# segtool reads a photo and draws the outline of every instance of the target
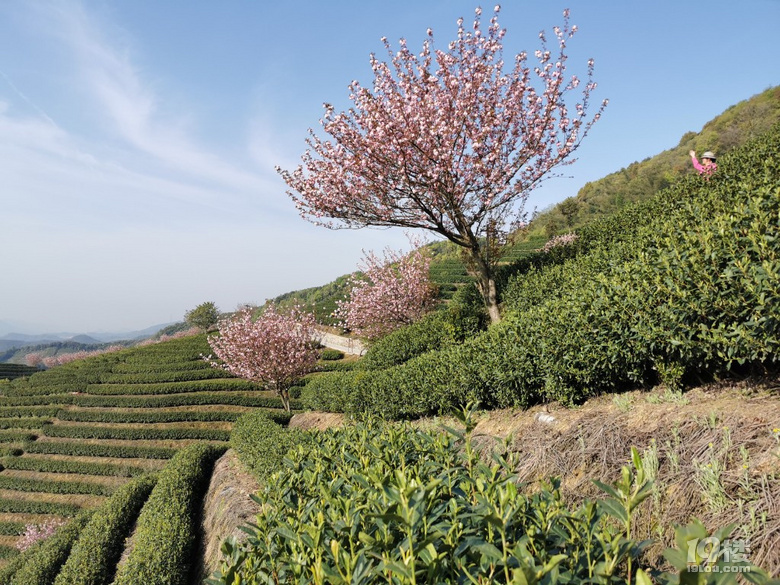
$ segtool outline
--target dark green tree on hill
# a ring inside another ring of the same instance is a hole
[[[220,313],[214,302],[204,302],[193,309],[185,313],[185,321],[192,326],[197,327],[203,330],[207,330],[212,326],[216,325],[220,317]]]

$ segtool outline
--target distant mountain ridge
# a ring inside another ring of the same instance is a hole
[[[29,334],[10,332],[0,336],[0,353],[24,347],[52,345],[66,343],[75,343],[87,346],[92,346],[121,341],[126,341],[144,339],[152,336],[174,323],[167,323],[150,326],[144,329],[124,332],[99,332],[77,333],[66,332],[35,334]]]

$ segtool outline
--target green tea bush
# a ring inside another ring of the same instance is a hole
[[[136,384],[165,383],[202,380],[210,379],[233,378],[233,375],[226,371],[214,368],[199,368],[201,369],[171,370],[157,372],[109,373],[101,376],[101,383],[106,384]]]
[[[96,463],[45,458],[41,457],[20,457],[5,457],[0,460],[0,465],[5,469],[19,470],[52,473],[67,473],[89,475],[124,477],[132,477],[142,475],[148,472],[146,468],[130,465],[121,465],[105,463]]]
[[[11,443],[28,441],[32,441],[36,439],[38,435],[30,433],[18,431],[0,431],[0,443]]]
[[[77,494],[100,495],[109,495],[114,491],[114,487],[102,484],[85,482],[45,480],[14,477],[8,477],[4,475],[0,475],[0,489],[28,492],[60,494]]]
[[[36,442],[24,444],[24,451],[28,453],[65,455],[93,457],[163,459],[170,459],[176,453],[176,449],[161,447],[143,447],[110,445],[87,443],[79,441],[69,442]]]
[[[327,361],[339,360],[343,359],[345,354],[341,351],[335,349],[327,348],[323,348],[320,353],[320,359]]]
[[[125,540],[130,534],[131,528],[157,481],[157,475],[147,475],[125,485],[95,511],[90,520],[84,527],[67,560],[54,581],[54,585],[108,585],[113,580],[117,564],[125,547]]]
[[[142,363],[130,362],[118,363],[111,368],[112,374],[150,374],[187,371],[208,370],[213,370],[212,366],[208,363],[202,360],[188,360],[179,362],[168,361],[161,363],[150,362]]]
[[[233,422],[243,413],[234,411],[160,411],[150,410],[138,412],[94,410],[90,409],[87,410],[60,410],[56,418],[62,421],[115,423],[156,423],[179,422]]]
[[[21,534],[25,531],[26,525],[24,522],[0,521],[0,535],[11,536],[17,536]]]
[[[185,585],[190,582],[189,574],[193,565],[196,536],[198,529],[196,522],[198,511],[210,477],[214,462],[226,449],[203,444],[195,444],[180,451],[159,475],[159,479],[139,517],[135,534],[135,545],[126,562],[120,568],[114,581],[115,585]]]
[[[282,409],[282,401],[278,398],[265,395],[224,392],[199,392],[192,393],[151,396],[90,396],[86,395],[74,396],[68,396],[69,401],[62,403],[85,407],[160,408],[182,406],[225,405]],[[291,399],[290,405],[292,409],[300,409],[300,402]]]
[[[25,418],[25,417],[40,418],[48,418],[57,416],[60,409],[55,406],[34,406],[28,407],[8,406],[0,407],[0,418],[7,419],[14,417]]]
[[[173,394],[191,392],[199,392],[218,391],[222,392],[235,391],[257,391],[264,390],[263,386],[250,381],[236,378],[222,378],[213,380],[198,380],[179,382],[136,384],[90,384],[83,391],[88,394],[97,395],[154,395]]]
[[[50,422],[50,418],[30,417],[21,417],[17,418],[0,419],[0,429],[24,428],[27,429],[36,429],[46,422]]]
[[[471,443],[472,413],[465,413],[466,431],[435,432],[404,425],[382,425],[371,422],[321,434],[316,441],[291,449],[281,470],[270,477],[257,498],[264,512],[246,530],[250,536],[242,545],[231,539],[223,545],[224,563],[209,582],[218,585],[256,585],[262,583],[394,583],[481,584],[496,583],[593,584],[650,583],[647,573],[640,568],[641,553],[650,543],[630,539],[632,519],[638,506],[652,493],[652,482],[647,481],[639,452],[632,450],[633,467],[623,467],[621,480],[613,486],[600,485],[609,497],[571,509],[564,503],[557,480],[531,493],[523,493],[514,470],[518,462],[505,453],[497,453],[489,466],[480,459]],[[753,567],[750,579],[757,583],[769,583],[768,575]],[[655,573],[656,583],[673,584],[677,576]],[[675,549],[672,559],[686,553]]]
[[[230,431],[217,429],[204,429],[188,427],[159,429],[146,427],[136,428],[88,426],[83,425],[71,426],[65,424],[55,425],[46,423],[42,428],[43,435],[49,437],[95,439],[144,440],[168,440],[195,439],[219,441],[229,441]]]
[[[385,369],[405,362],[412,358],[443,347],[461,342],[484,328],[486,321],[481,299],[473,284],[462,287],[445,308],[427,315],[417,322],[395,331],[372,344],[364,357],[360,360],[358,368],[368,370]]]
[[[82,509],[77,505],[54,502],[48,502],[8,499],[5,498],[0,498],[0,512],[4,513],[27,514],[49,514],[69,517],[74,516]]]
[[[230,444],[244,464],[259,480],[263,481],[281,466],[281,461],[289,449],[300,444],[305,444],[312,439],[311,434],[305,431],[294,429],[289,429],[285,427],[287,421],[282,423],[272,417],[268,412],[254,411],[245,414],[234,424],[230,439]]]

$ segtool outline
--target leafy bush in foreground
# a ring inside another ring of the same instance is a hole
[[[652,483],[646,480],[639,452],[632,450],[634,471],[624,466],[621,480],[613,486],[600,485],[610,496],[571,510],[564,504],[556,481],[532,494],[524,494],[513,471],[517,463],[506,454],[495,456],[492,466],[482,462],[471,444],[470,433],[475,424],[467,411],[465,431],[431,432],[405,425],[363,424],[321,434],[318,441],[295,447],[284,461],[284,468],[270,477],[258,498],[263,510],[256,524],[246,528],[250,538],[243,545],[229,539],[223,546],[224,560],[220,571],[208,582],[218,585],[258,585],[262,583],[438,584],[543,583],[547,585],[590,582],[595,584],[650,583],[648,575],[639,567],[640,554],[649,543],[630,539],[632,518],[637,507],[652,493]],[[751,566],[751,581],[768,584],[767,574]],[[674,583],[679,577],[655,573],[656,583]]]

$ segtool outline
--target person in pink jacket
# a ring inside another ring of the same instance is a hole
[[[702,156],[702,160],[701,164],[697,159],[695,151],[691,150],[689,152],[694,168],[698,171],[700,176],[710,177],[717,169],[716,158],[713,152],[707,150]]]

